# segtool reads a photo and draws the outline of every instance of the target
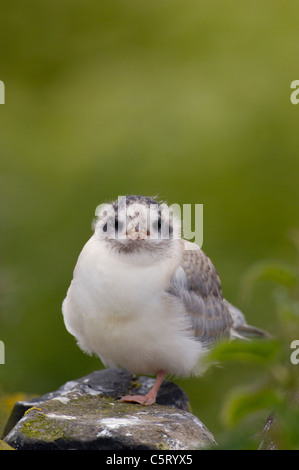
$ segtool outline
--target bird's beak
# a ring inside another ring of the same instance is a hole
[[[127,232],[127,236],[131,239],[133,240],[142,239],[142,240],[147,238],[147,232],[140,222],[136,222],[138,223],[134,224],[135,225],[129,224]]]

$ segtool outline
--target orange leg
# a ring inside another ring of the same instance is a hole
[[[132,402],[147,406],[154,404],[156,401],[156,397],[159,389],[167,374],[165,371],[158,371],[155,383],[151,390],[144,396],[142,395],[127,395],[121,398],[120,401],[123,402]]]

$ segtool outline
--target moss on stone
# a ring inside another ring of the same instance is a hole
[[[53,399],[43,404],[43,409],[35,407],[30,408],[26,412],[26,419],[21,424],[20,432],[29,440],[35,440],[47,442],[55,441],[59,439],[69,439],[72,437],[70,431],[70,427],[68,419],[71,416],[77,417],[90,415],[91,416],[97,415],[102,418],[104,412],[107,418],[118,416],[127,416],[129,410],[133,413],[140,409],[140,405],[123,403],[110,397],[100,396],[73,396],[66,405],[58,400]],[[57,415],[59,419],[52,419],[51,416]],[[62,419],[65,414],[66,420]]]
[[[36,412],[34,409],[34,412],[30,412],[34,415],[23,422],[20,431],[25,437],[32,440],[36,440],[48,442],[53,441],[59,439],[65,439],[67,436],[67,424],[63,422],[58,424],[57,421],[54,422],[42,412]]]
[[[142,387],[142,383],[140,381],[139,382],[137,378],[133,379],[132,379],[130,383],[130,388],[133,389],[138,389]]]
[[[161,442],[156,445],[156,446],[158,450],[169,450],[168,446],[163,442]]]

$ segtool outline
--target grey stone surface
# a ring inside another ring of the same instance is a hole
[[[180,388],[171,382],[165,381],[161,387],[155,406],[145,407],[131,403],[122,403],[117,399],[124,394],[147,393],[153,383],[153,379],[146,377],[135,377],[121,369],[106,369],[67,383],[56,391],[42,396],[28,402],[17,402],[9,419],[3,437],[5,442],[17,450],[38,450],[43,449],[56,450],[63,449],[143,450],[150,449],[188,450],[204,448],[216,444],[213,436],[197,417],[190,413],[188,398]]]

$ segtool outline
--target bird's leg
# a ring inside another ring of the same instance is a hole
[[[157,372],[156,380],[152,388],[151,389],[145,396],[141,395],[127,395],[121,398],[120,401],[123,402],[132,402],[147,406],[154,404],[156,401],[156,397],[159,389],[167,374],[165,371],[162,370]]]

